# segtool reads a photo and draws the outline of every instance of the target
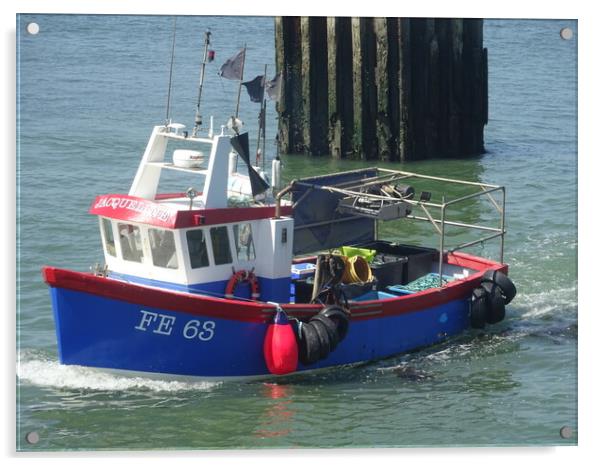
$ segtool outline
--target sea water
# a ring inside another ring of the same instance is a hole
[[[165,122],[173,18],[160,16],[21,15],[17,23],[18,77],[17,374],[17,448],[23,450],[166,449],[575,444],[577,440],[577,112],[577,25],[575,21],[485,20],[483,41],[489,52],[489,120],[485,134],[486,154],[477,158],[426,161],[382,166],[502,185],[507,187],[507,235],[503,254],[518,290],[504,321],[483,331],[469,331],[440,345],[360,366],[289,378],[279,382],[187,382],[125,377],[102,371],[58,364],[50,297],[39,270],[45,264],[85,271],[102,257],[97,220],[86,213],[95,195],[128,190],[153,125]],[[202,103],[203,117],[215,116],[217,130],[235,110],[237,84],[217,77],[219,66],[246,43],[248,48],[245,77],[274,73],[274,21],[267,17],[178,17],[170,118],[192,127],[205,29],[210,28],[217,60],[208,65]],[[364,166],[362,162],[342,162],[324,158],[283,155],[284,179]],[[381,237],[420,245],[435,239],[430,225],[381,224]],[[256,131],[258,107],[243,96],[240,115],[251,135]],[[498,255],[498,244],[472,248],[474,254]],[[268,141],[276,134],[275,111],[268,108]],[[563,40],[558,32],[568,26],[576,33],[571,40]],[[563,425],[573,429],[572,437],[564,440],[558,433]],[[26,34],[27,23],[39,23],[38,35]],[[25,442],[27,432],[39,433],[37,445]],[[268,163],[276,150],[268,143]]]

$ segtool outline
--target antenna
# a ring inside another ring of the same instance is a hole
[[[200,112],[200,105],[203,85],[205,73],[205,68],[207,60],[208,54],[208,50],[210,43],[210,39],[211,33],[209,29],[205,33],[205,46],[203,60],[201,66],[200,77],[199,90],[198,94],[196,110],[195,119],[195,123],[192,134],[193,137],[196,137],[198,131],[202,123],[202,118]]]
[[[172,81],[174,61],[175,51],[176,33],[176,29],[177,17],[174,17],[172,46],[171,59],[170,69],[169,76],[168,90],[166,110],[166,116],[165,123],[167,126],[170,122],[170,107],[171,95]]]

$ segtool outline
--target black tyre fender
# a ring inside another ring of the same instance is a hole
[[[498,270],[488,270],[483,274],[482,282],[490,282],[495,284],[500,287],[505,300],[505,304],[509,304],[513,299],[517,292],[516,288],[513,282],[502,272]]]
[[[333,320],[337,325],[337,329],[339,338],[339,342],[343,340],[346,336],[348,331],[349,325],[349,318],[347,312],[342,308],[338,306],[329,306],[322,310],[319,314]]]
[[[299,359],[302,364],[306,365],[310,365],[318,361],[320,357],[320,342],[319,337],[315,328],[307,323],[303,323],[301,326],[301,339],[299,347]]]
[[[484,328],[487,321],[488,309],[488,305],[487,292],[480,286],[473,290],[471,298],[470,309],[470,324],[472,328],[480,329]]]
[[[330,345],[330,351],[334,351],[334,350],[338,345],[339,341],[339,337],[337,328],[337,324],[331,319],[321,314],[317,314],[310,319],[310,322],[314,321],[318,321],[322,323],[328,332],[328,336]]]
[[[492,282],[482,282],[481,287],[486,291],[488,304],[487,323],[494,324],[502,321],[505,317],[505,300],[502,289],[496,284]]]
[[[318,336],[319,342],[319,359],[321,360],[326,358],[330,352],[330,344],[328,332],[326,328],[323,323],[317,320],[313,320],[315,321],[311,321],[306,325],[311,326],[315,329]]]

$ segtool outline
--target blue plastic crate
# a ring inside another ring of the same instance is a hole
[[[397,296],[402,295],[412,294],[416,292],[417,291],[409,290],[404,288],[404,285],[390,285],[392,286],[387,286],[386,289],[388,292],[392,293]]]
[[[312,263],[300,263],[291,265],[291,278],[294,279],[306,278],[313,275],[315,271],[316,265]]]
[[[397,297],[396,295],[380,291],[375,291],[373,290],[366,293],[351,300],[352,301],[359,302],[373,300],[379,300]]]

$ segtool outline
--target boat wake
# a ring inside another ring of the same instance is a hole
[[[567,288],[559,288],[537,293],[523,294],[513,305],[517,308],[522,320],[530,320],[544,318],[548,316],[552,317],[557,316],[567,317],[577,315],[577,285]]]
[[[26,382],[35,386],[98,391],[122,391],[135,390],[160,392],[208,391],[220,385],[222,382],[198,381],[191,382],[185,381],[163,380],[114,374],[97,369],[88,368],[80,366],[72,366],[62,365],[55,361],[45,358],[39,354],[21,354],[17,366],[17,375],[21,382]]]

